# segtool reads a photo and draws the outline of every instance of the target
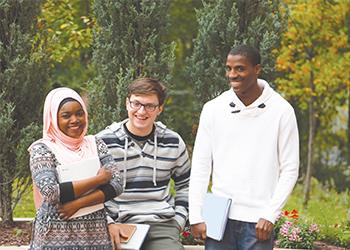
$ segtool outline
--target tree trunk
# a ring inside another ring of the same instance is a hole
[[[11,187],[12,182],[10,183],[5,183],[0,185],[0,219],[1,217],[3,223],[13,223],[13,219],[12,202],[12,196],[11,198],[12,190],[12,185]]]
[[[304,194],[303,205],[306,207],[310,198],[311,182],[312,173],[313,167],[313,146],[315,131],[315,114],[314,107],[315,97],[313,96],[314,90],[314,84],[313,80],[314,76],[312,71],[311,70],[310,77],[310,89],[312,90],[312,94],[309,101],[309,112],[308,116],[309,118],[308,147],[307,160],[307,164],[306,175],[304,183]]]

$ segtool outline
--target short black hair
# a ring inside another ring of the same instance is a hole
[[[259,51],[255,48],[251,46],[247,45],[238,45],[230,50],[229,55],[241,55],[246,57],[254,66],[260,64],[261,62],[261,57]]]

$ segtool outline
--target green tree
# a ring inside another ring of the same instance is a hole
[[[45,92],[48,73],[47,66],[47,59],[40,49],[40,44],[35,35],[37,27],[37,17],[40,11],[40,1],[34,0],[1,0],[0,5],[0,113],[0,203],[0,217],[4,223],[12,222],[12,212],[21,195],[25,191],[27,186],[31,183],[28,165],[28,157],[27,148],[32,141],[37,138],[40,130],[33,122],[39,121],[41,107]]]
[[[154,1],[148,0],[96,0],[94,4],[94,9],[98,27],[95,39],[93,57],[93,61],[95,65],[97,73],[97,77],[89,84],[90,115],[91,127],[92,131],[100,130],[113,121],[122,119],[126,117],[125,106],[125,102],[126,86],[134,79],[141,76],[147,76],[157,78],[163,81],[168,87],[171,79],[171,70],[174,64],[174,51],[175,47],[173,43],[163,43],[168,24],[168,18],[169,0],[158,0]]]
[[[197,11],[197,16],[199,28],[198,35],[194,43],[194,50],[192,55],[188,61],[188,72],[194,87],[194,92],[197,99],[195,107],[197,113],[202,105],[228,88],[224,70],[225,61],[228,53],[233,46],[242,43],[249,44],[258,48],[262,56],[263,73],[262,78],[269,80],[273,80],[275,76],[274,72],[275,56],[274,49],[278,48],[281,34],[285,26],[285,18],[279,13],[280,1],[245,0],[219,0],[217,1],[203,1],[204,7]]]
[[[192,125],[193,121],[192,117],[193,111],[193,88],[188,75],[186,72],[186,58],[190,56],[193,49],[193,41],[197,34],[198,26],[196,18],[195,9],[198,9],[202,7],[201,1],[191,0],[172,0],[170,6],[170,25],[167,36],[165,38],[167,42],[175,41],[176,45],[175,53],[176,57],[175,65],[173,73],[172,84],[173,88],[170,91],[165,113],[167,114],[167,125],[179,133],[189,146],[193,142]]]
[[[38,40],[45,46],[44,50],[50,59],[50,65],[51,70],[50,79],[50,84],[54,86],[69,86],[75,89],[79,90],[83,89],[89,79],[94,76],[93,69],[91,66],[93,31],[92,31],[95,24],[95,20],[92,13],[91,4],[92,0],[63,0],[59,1],[53,0],[46,0],[42,5],[42,10],[38,20],[39,33],[38,34]]]
[[[288,31],[283,35],[282,49],[277,61],[277,69],[284,75],[276,81],[280,90],[287,98],[296,100],[299,109],[307,118],[306,129],[302,131],[302,141],[306,138],[306,143],[300,143],[308,146],[301,152],[306,152],[306,165],[304,183],[304,204],[307,205],[310,195],[311,179],[315,163],[321,164],[324,162],[329,163],[329,155],[335,155],[334,148],[338,144],[337,128],[334,124],[335,117],[339,115],[338,108],[347,97],[347,87],[349,83],[349,70],[350,54],[344,49],[349,47],[345,22],[350,6],[349,2],[345,0],[333,1],[313,0],[311,1],[286,1],[290,10],[290,17],[288,25]]]

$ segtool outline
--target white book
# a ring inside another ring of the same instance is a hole
[[[204,198],[202,213],[203,218],[206,224],[207,230],[207,236],[213,239],[220,241],[222,240],[225,230],[228,218],[228,215],[231,203],[231,199],[223,197],[218,196],[211,193],[207,193]]]
[[[133,224],[131,225],[136,225],[136,230],[128,241],[129,242],[123,243],[122,241],[121,246],[122,250],[137,250],[141,249],[141,247],[146,237],[150,227],[150,225],[146,224]]]
[[[58,165],[56,169],[58,174],[58,178],[60,183],[72,181],[77,181],[89,178],[97,175],[97,173],[100,168],[100,161],[98,157],[86,159],[79,161],[70,164]],[[92,206],[86,207],[80,209],[74,214],[69,218],[73,218],[81,216],[92,213],[99,210],[104,208],[103,202]]]

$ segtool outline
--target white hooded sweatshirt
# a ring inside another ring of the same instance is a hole
[[[201,214],[203,197],[207,190],[210,176],[212,173],[212,192],[220,196],[232,198],[232,202],[229,214],[230,219],[248,222],[256,222],[262,218],[274,223],[292,190],[298,177],[299,161],[299,142],[296,118],[292,106],[269,86],[267,82],[259,79],[258,83],[264,87],[261,96],[251,104],[247,106],[243,104],[232,89],[227,91],[204,105],[201,115],[193,153],[189,195],[189,214],[190,224],[196,224],[204,221]]]

